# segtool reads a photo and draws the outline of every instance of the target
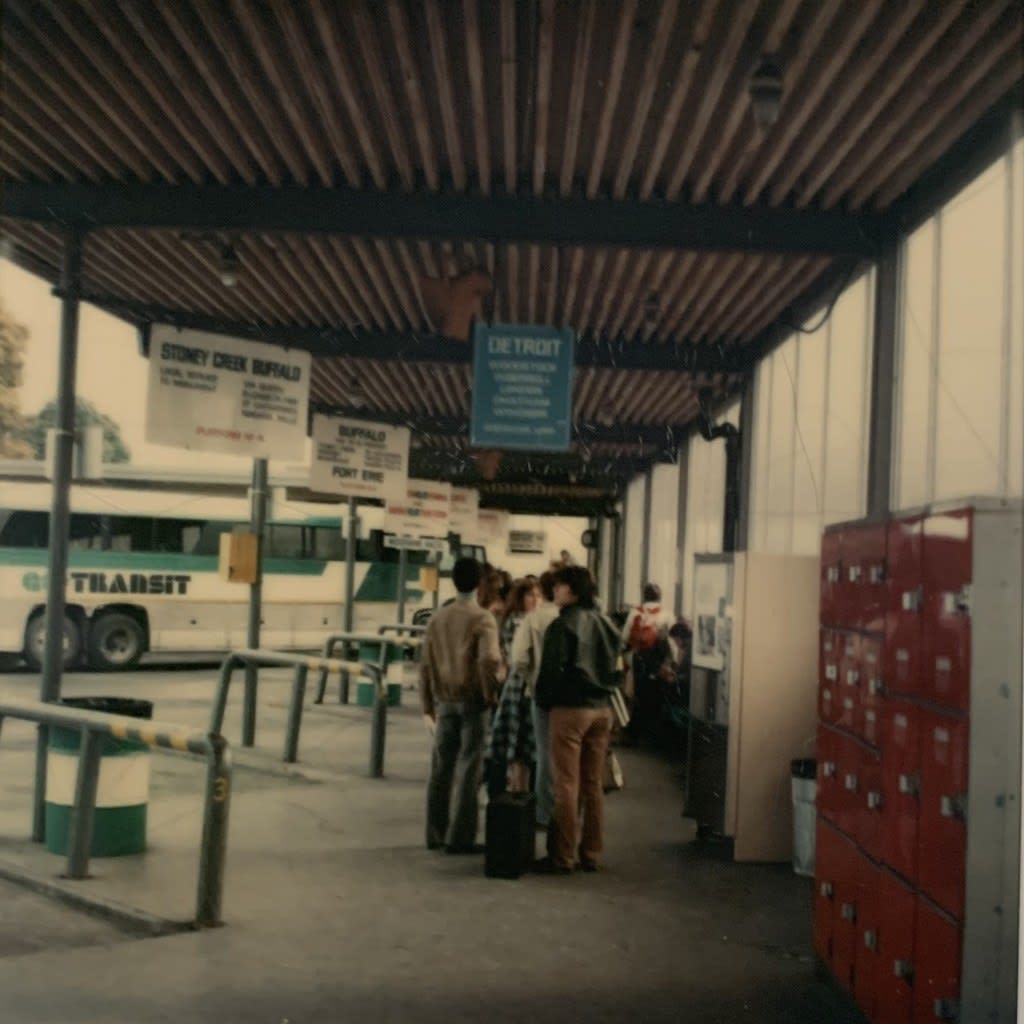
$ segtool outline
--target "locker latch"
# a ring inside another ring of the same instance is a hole
[[[904,611],[919,611],[923,603],[923,588],[920,586],[911,591],[907,591],[902,594],[901,604]]]
[[[919,794],[919,777],[915,774],[901,774],[898,779],[898,786],[900,794],[917,797]]]
[[[856,913],[854,904],[850,903],[842,903],[840,909],[840,917],[845,921],[852,923],[854,923],[856,919]]]
[[[826,881],[822,881],[820,884],[820,893],[823,898],[831,899],[833,895],[833,888],[832,884]]]
[[[886,581],[886,574],[884,562],[883,564],[872,565],[869,570],[869,580],[871,584],[880,584]]]
[[[857,775],[849,772],[844,779],[844,786],[846,790],[853,792],[857,791]]]
[[[967,798],[966,794],[957,794],[955,795],[942,795],[940,803],[940,812],[943,817],[949,818],[961,821],[966,821],[967,813]]]
[[[893,961],[893,975],[906,981],[911,984],[913,980],[914,969],[912,961],[898,959]]]
[[[822,766],[822,772],[823,778],[830,778],[835,776],[836,772],[836,766],[835,762],[831,762],[825,761]]]
[[[848,580],[852,583],[858,583],[862,575],[862,567],[859,565],[851,565],[848,570]]]
[[[950,1021],[955,1022],[960,1020],[960,1004],[958,999],[948,998],[937,998],[934,1002],[934,1014],[936,1019],[943,1021]]]
[[[869,678],[867,688],[869,694],[873,696],[882,694],[884,691],[884,687],[881,678],[873,675]]]
[[[880,792],[868,792],[866,801],[868,809],[876,810],[880,809],[882,805],[882,796]]]
[[[839,583],[841,572],[841,568],[839,564],[828,566],[826,573],[826,580],[830,583]]]
[[[958,592],[948,592],[943,594],[943,613],[947,615],[960,614],[971,615],[971,600],[972,596],[970,584],[966,584]]]
[[[855,669],[851,669],[847,671],[846,680],[847,684],[851,686],[858,686],[860,673]]]
[[[864,945],[868,950],[877,951],[877,933],[873,930],[866,930],[863,934]]]

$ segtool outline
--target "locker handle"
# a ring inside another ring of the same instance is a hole
[[[960,1004],[958,999],[948,998],[936,998],[934,1002],[934,1015],[937,1020],[957,1022],[960,1018]]]
[[[832,884],[826,881],[822,881],[820,884],[820,893],[823,898],[831,899],[833,895],[833,888]]]
[[[919,611],[923,602],[923,588],[919,586],[913,590],[903,592],[901,599],[901,603],[903,611]]]
[[[849,582],[854,583],[858,582],[862,575],[862,567],[859,565],[853,565],[848,568],[848,578]]]
[[[837,583],[840,578],[841,568],[839,564],[827,567],[826,574],[826,581],[832,583]]]
[[[822,770],[823,778],[831,778],[835,776],[836,772],[836,766],[835,762],[829,762],[827,761],[822,763]]]
[[[860,675],[858,671],[852,669],[847,671],[846,681],[848,685],[853,686],[858,685]]]
[[[878,792],[869,792],[867,795],[867,808],[874,810],[879,810],[882,806],[882,795]]]
[[[944,592],[943,597],[943,613],[947,615],[959,614],[970,615],[971,611],[971,600],[972,596],[970,583],[955,592]]]
[[[908,960],[896,959],[893,963],[893,975],[906,981],[912,984],[914,970],[912,961]]]
[[[965,822],[967,815],[967,798],[965,794],[957,794],[953,795],[942,795],[940,802],[940,812],[943,817],[957,820]]]
[[[856,913],[854,904],[850,903],[842,903],[840,909],[840,915],[843,920],[852,923],[856,921]]]
[[[844,786],[846,790],[853,792],[857,791],[857,775],[849,772],[844,779]]]
[[[885,582],[886,578],[885,566],[884,563],[871,566],[869,570],[869,579],[872,584],[879,584]]]
[[[864,941],[864,945],[868,950],[877,951],[877,933],[873,930],[865,930],[863,935]]]
[[[882,680],[876,676],[872,676],[868,682],[868,693],[873,696],[876,695],[880,695],[884,693],[884,686]]]
[[[919,777],[915,774],[901,774],[898,778],[898,787],[901,794],[917,797],[919,794]]]

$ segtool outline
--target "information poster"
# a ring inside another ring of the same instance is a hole
[[[508,528],[508,514],[505,510],[491,509],[484,509],[478,511],[477,520],[477,535],[482,542],[495,541],[504,541]]]
[[[545,554],[547,536],[545,531],[516,530],[508,530],[508,545],[507,549],[509,554]]]
[[[312,424],[312,458],[309,481],[310,488],[317,492],[387,500],[404,498],[408,480],[410,432],[408,428],[316,414]]]
[[[449,531],[450,500],[451,484],[428,480],[408,479],[404,497],[387,501],[385,530],[401,536],[430,537],[446,537]]]
[[[157,325],[151,332],[146,429],[146,441],[191,450],[220,452],[251,457],[301,459],[305,452],[311,360],[309,353],[228,336]]]
[[[523,325],[488,325],[477,322],[474,329],[474,357],[471,425],[471,444],[478,447],[526,450],[566,451],[570,449],[574,368],[574,332],[570,329]]]
[[[452,487],[451,492],[449,529],[463,538],[472,539],[477,534],[477,520],[479,509],[479,495],[475,489]]]

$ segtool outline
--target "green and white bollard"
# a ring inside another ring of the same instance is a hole
[[[109,857],[140,853],[145,851],[150,771],[150,753],[146,744],[133,740],[123,740],[108,736],[103,738],[90,857]],[[68,852],[69,829],[74,800],[79,761],[80,730],[51,726],[49,732],[45,805],[45,842],[48,852],[63,855]],[[62,704],[92,711],[98,711],[149,719],[154,705],[149,701],[115,698],[74,698],[62,700]]]
[[[402,649],[389,644],[386,663],[384,667],[389,707],[401,706],[402,686],[400,674],[404,657]],[[381,662],[381,642],[365,641],[359,643],[358,661],[380,666]],[[376,700],[376,691],[374,683],[365,679],[358,679],[356,689],[356,702],[358,706],[373,707]]]

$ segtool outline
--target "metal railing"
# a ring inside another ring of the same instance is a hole
[[[400,623],[385,624],[378,627],[377,632],[380,636],[389,632],[393,632],[399,635],[407,632],[411,637],[424,636],[428,627],[423,625],[404,624]]]
[[[343,654],[350,654],[349,645],[364,643],[381,645],[377,664],[382,673],[386,675],[387,669],[387,656],[390,648],[413,649],[423,642],[419,636],[391,639],[384,636],[384,630],[405,629],[419,629],[419,627],[381,626],[376,634],[364,632],[352,632],[331,634],[325,640],[322,656],[326,660],[335,656],[337,646],[342,646]],[[349,698],[349,671],[342,671],[340,677],[339,703],[347,705]],[[326,669],[321,669],[314,703],[321,704],[325,696],[328,673]]]
[[[219,733],[222,728],[232,678],[235,670],[243,666],[264,667],[293,667],[294,671],[283,755],[284,763],[296,763],[307,677],[310,670],[318,670],[325,675],[329,672],[341,672],[366,675],[374,685],[375,695],[372,718],[369,763],[369,775],[375,778],[383,777],[387,708],[387,693],[382,669],[374,664],[256,649],[242,649],[229,652],[220,668],[217,692],[210,720],[210,730]],[[256,686],[247,677],[243,705],[242,747],[254,746],[256,723]]]
[[[152,747],[206,756],[207,773],[195,923],[199,928],[220,925],[232,772],[230,747],[218,730],[204,733],[182,726],[164,724],[101,712],[76,709],[57,704],[31,701],[2,701],[0,705],[0,725],[5,717],[34,722],[47,728],[56,727],[79,731],[80,735],[79,757],[74,800],[70,820],[66,877],[73,879],[87,878],[94,823],[103,739],[108,736],[116,739],[137,741]]]

